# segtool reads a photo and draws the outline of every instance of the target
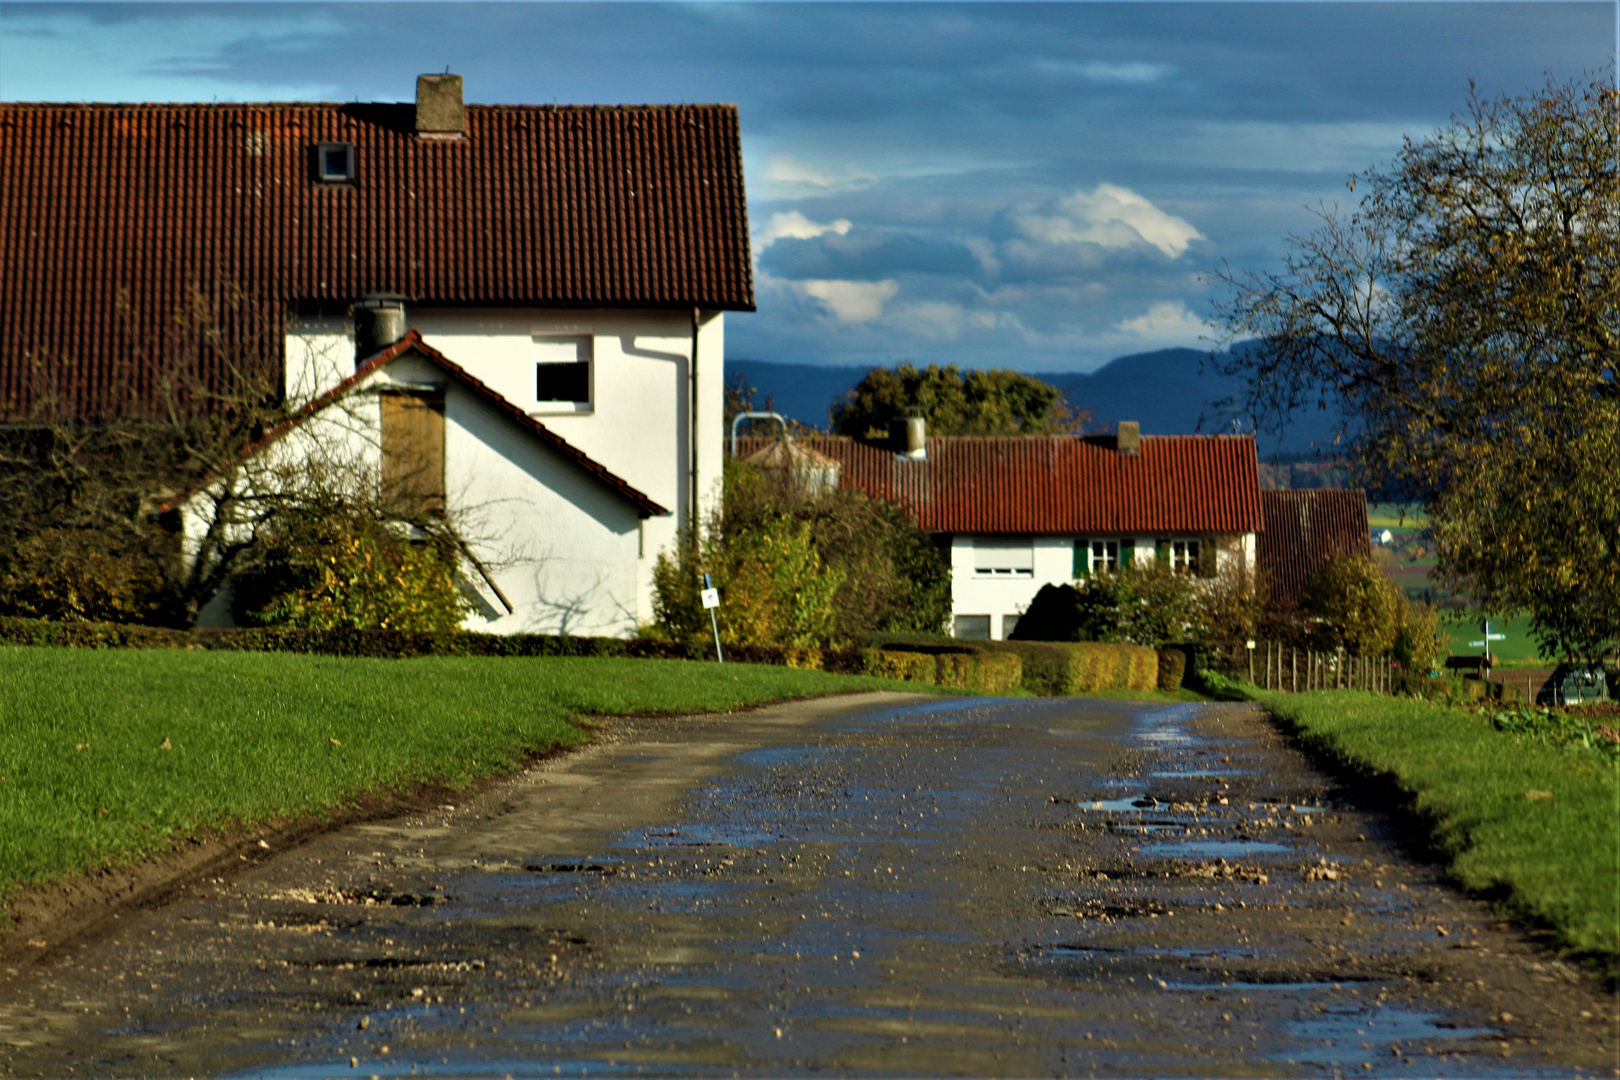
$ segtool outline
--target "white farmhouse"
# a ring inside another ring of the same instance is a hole
[[[180,357],[194,377],[214,383],[242,370],[279,385],[293,406],[341,408],[374,424],[354,448],[384,468],[409,430],[415,467],[476,525],[468,582],[482,599],[469,625],[485,630],[625,635],[650,618],[654,558],[718,500],[722,457],[724,312],[754,309],[737,112],[733,106],[489,106],[464,103],[460,76],[421,76],[414,104],[93,105],[0,104],[0,191],[0,260],[23,267],[0,299],[0,401],[19,412],[30,366],[43,357],[59,362],[77,408],[90,417],[155,395],[148,357]]]
[[[1194,574],[1217,572],[1231,565],[1254,569],[1262,514],[1253,436],[1141,436],[1135,423],[1120,423],[1118,436],[986,437],[925,437],[913,420],[910,441],[884,446],[833,436],[801,437],[795,442],[838,463],[839,483],[901,505],[939,544],[952,569],[952,634],[962,638],[1005,639],[1043,584],[1065,584],[1092,573],[1117,571],[1123,563],[1165,559],[1178,569]],[[739,454],[759,454],[766,439],[739,440]]]

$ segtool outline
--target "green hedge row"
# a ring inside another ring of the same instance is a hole
[[[1022,688],[1040,696],[1068,696],[1109,689],[1152,690],[1161,684],[1160,654],[1149,647],[1095,642],[966,641],[897,635],[879,637],[874,644],[883,649],[920,652],[930,650],[974,650],[1017,657],[1022,667]]]
[[[861,650],[863,674],[994,693],[1003,693],[1019,686],[1022,681],[1022,666],[1017,656],[976,649],[943,650],[869,648]]]
[[[695,660],[713,660],[712,648],[655,640],[532,634],[496,635],[473,632],[421,633],[369,629],[315,630],[281,629],[180,630],[90,622],[63,623],[15,617],[0,617],[0,644],[94,648],[199,649],[234,651],[257,651],[374,658],[401,658],[431,656],[504,656],[511,657],[590,656]],[[727,646],[727,660],[858,674],[863,671],[860,650],[824,650],[771,646]]]

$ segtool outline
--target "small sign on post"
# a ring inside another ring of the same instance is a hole
[[[706,572],[703,576],[703,588],[700,593],[702,605],[709,612],[716,650],[717,662],[723,663],[723,655],[718,630],[716,611],[720,604],[719,591],[713,586],[711,575]]]

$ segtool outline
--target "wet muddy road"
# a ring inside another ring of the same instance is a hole
[[[335,833],[226,879],[201,883],[164,909],[123,915],[116,933],[15,966],[0,984],[0,1070],[12,1075],[457,1076],[850,1072],[989,1075],[1611,1075],[1616,1063],[1614,1004],[1594,984],[1439,884],[1436,869],[1403,858],[1379,817],[1352,809],[1252,709],[1085,701],[863,698],[783,706],[729,717],[613,721],[592,749],[555,760],[460,807]]]

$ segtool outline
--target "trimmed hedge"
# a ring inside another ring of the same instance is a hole
[[[1017,657],[1022,665],[1022,688],[1040,696],[1069,696],[1110,689],[1156,689],[1159,677],[1159,657],[1153,649],[1131,645],[1090,642],[1043,642],[1010,640],[996,641],[923,638],[897,635],[881,637],[875,643],[886,649],[950,651],[965,649]]]
[[[1157,688],[1164,691],[1174,691],[1181,688],[1189,668],[1187,650],[1174,646],[1165,646],[1158,650],[1158,671]]]

